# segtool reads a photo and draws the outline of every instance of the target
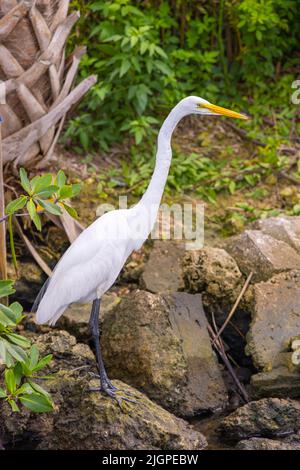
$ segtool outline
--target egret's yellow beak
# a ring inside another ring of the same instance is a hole
[[[250,119],[250,117],[244,114],[238,113],[234,111],[209,103],[205,104],[201,104],[201,107],[205,108],[217,114],[222,115],[233,118],[242,119],[246,120],[249,119]]]

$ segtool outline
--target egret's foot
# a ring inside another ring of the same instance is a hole
[[[121,410],[123,410],[122,405],[122,401],[135,404],[138,404],[138,402],[132,399],[122,395],[118,395],[117,392],[122,392],[128,395],[128,396],[132,396],[129,391],[117,389],[117,387],[113,386],[111,387],[108,382],[105,382],[104,384],[99,387],[94,388],[90,388],[89,391],[95,391],[106,394],[107,395],[116,401]]]
[[[121,389],[114,386],[110,380],[110,379],[107,378],[106,383],[110,390],[114,391],[115,392],[123,393],[129,396],[130,397],[136,397],[137,399],[136,395],[125,389]],[[94,378],[100,379],[100,375],[90,372],[88,373]],[[98,390],[100,390],[99,388]],[[94,392],[94,389],[93,390]]]

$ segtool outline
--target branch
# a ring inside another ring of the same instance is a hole
[[[251,271],[247,278],[247,279],[243,287],[234,304],[225,321],[222,326],[216,334],[214,341],[214,343],[218,340],[220,336],[233,316],[240,302],[250,283],[251,279],[253,275],[253,272]]]

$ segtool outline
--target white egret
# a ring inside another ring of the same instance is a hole
[[[100,381],[100,390],[120,402],[121,398],[130,401],[127,397],[121,397],[116,394],[117,390],[110,381],[105,370],[100,347],[99,330],[100,300],[103,294],[112,286],[130,254],[135,250],[139,250],[153,228],[156,219],[167,178],[172,157],[171,144],[171,138],[174,130],[179,121],[184,117],[191,114],[206,115],[222,115],[234,118],[247,119],[245,115],[214,105],[204,99],[194,96],[190,96],[180,101],[172,110],[164,122],[158,135],[156,161],[154,172],[147,190],[141,199],[134,207],[127,209],[113,210],[103,215],[82,232],[65,253],[57,265],[52,275],[40,293],[34,306],[33,311],[37,308],[36,319],[39,324],[48,323],[53,326],[70,304],[92,302],[90,321],[91,334],[94,342]]]

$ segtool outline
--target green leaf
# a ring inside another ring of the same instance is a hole
[[[36,193],[35,192],[35,196],[41,199],[47,199],[49,198],[55,193],[59,190],[59,187],[55,185],[51,185],[43,189]]]
[[[0,338],[0,356],[1,362],[9,367],[13,364],[13,359],[10,364],[10,362],[7,357],[8,353],[6,350],[5,343],[1,337]]]
[[[54,407],[52,402],[49,399],[49,398],[43,395],[37,393],[34,393],[30,394],[24,394],[23,396],[19,396],[19,399],[23,405],[32,411],[37,412],[47,412],[52,411]]]
[[[1,324],[2,322],[3,326],[15,326],[16,324],[16,320],[15,315],[13,310],[12,310],[8,307],[2,304],[0,304],[0,322]]]
[[[8,306],[14,312],[15,316],[15,321],[17,324],[25,317],[22,315],[23,309],[22,305],[18,302],[14,302]]]
[[[78,219],[78,215],[76,210],[72,207],[68,205],[65,203],[63,203],[63,206],[65,210],[66,210],[69,215],[75,219]]]
[[[52,181],[52,175],[50,174],[46,174],[42,176],[37,176],[32,179],[31,181],[31,185],[33,194],[39,193],[41,191],[50,186]]]
[[[2,388],[0,386],[0,398],[6,398],[7,396],[7,395],[6,391]]]
[[[51,402],[51,397],[49,393],[42,387],[38,384],[34,382],[30,381],[29,382],[29,383],[33,390],[42,395],[46,396]]]
[[[5,213],[9,215],[12,214],[21,209],[24,207],[28,199],[28,197],[26,196],[22,196],[17,199],[12,201],[6,206]]]
[[[6,340],[0,338],[0,358],[3,363],[4,364],[8,367],[12,367],[14,365],[14,361],[12,357],[8,352],[6,348]]]
[[[0,298],[8,296],[14,293],[15,291],[14,287],[13,289],[14,281],[10,280],[0,280]]]
[[[126,74],[129,69],[131,65],[130,61],[127,59],[123,59],[123,61],[122,61],[119,73],[119,77],[121,78],[122,77]]]
[[[14,374],[17,386],[19,386],[21,382],[21,380],[23,376],[23,371],[22,364],[23,363],[19,362],[14,366]]]
[[[31,347],[30,356],[29,368],[32,370],[34,369],[38,362],[39,356],[39,351],[36,345],[34,345]]]
[[[34,392],[30,384],[26,382],[20,387],[16,390],[15,395],[26,394],[30,395],[31,394]]]
[[[5,384],[7,389],[10,394],[14,394],[14,393],[16,390],[16,383],[13,369],[6,369],[4,373]]]
[[[29,180],[27,176],[27,173],[25,169],[24,168],[20,168],[20,173],[19,171],[21,182],[21,184],[24,190],[30,195],[32,194],[32,191],[31,186]]]
[[[62,215],[62,212],[59,206],[49,201],[46,201],[38,200],[39,204],[48,212],[55,215]]]
[[[27,204],[27,207],[26,205],[29,214],[32,220],[34,219],[36,212],[36,206],[33,200],[31,199],[30,199]]]
[[[20,335],[13,333],[7,333],[6,336],[8,340],[17,345],[20,346],[25,349],[30,347],[31,346],[31,342],[26,338]]]
[[[40,370],[50,363],[54,355],[50,354],[44,357],[34,366],[32,370],[35,372],[38,372],[36,371]]]
[[[155,61],[155,65],[162,73],[166,75],[170,75],[172,74],[171,70],[168,66],[168,65],[161,61]]]
[[[35,204],[32,199],[30,199],[27,204],[27,209],[29,213],[30,217],[34,223],[36,227],[40,232],[41,230],[41,221],[39,216],[37,213]]]
[[[60,199],[63,199],[72,197],[73,194],[72,185],[66,185],[61,188],[59,196],[60,196]]]
[[[66,182],[66,177],[64,172],[62,171],[64,170],[59,170],[59,171],[56,178],[55,183],[60,188],[64,186]]]
[[[24,362],[25,362],[27,358],[27,354],[26,353],[20,346],[12,344],[5,340],[5,345],[7,350],[12,357],[18,361],[23,363]]]

